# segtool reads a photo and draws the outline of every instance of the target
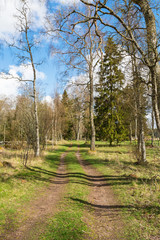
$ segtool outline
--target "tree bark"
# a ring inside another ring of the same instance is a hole
[[[57,128],[57,114],[55,114],[55,118],[54,127],[54,135],[55,145],[57,145],[57,135],[58,137]],[[57,111],[57,110],[56,109],[56,111]]]
[[[36,85],[36,72],[34,64],[33,57],[32,53],[31,48],[28,37],[28,28],[27,21],[26,19],[26,23],[25,32],[26,38],[28,49],[29,54],[33,72],[33,90],[34,106],[34,112],[35,120],[36,136],[36,140],[35,155],[37,158],[40,154],[40,148],[39,131],[39,122],[38,117],[37,102]]]
[[[52,134],[51,132],[52,136],[52,149],[54,146],[54,120],[52,118]]]
[[[152,106],[154,111],[157,128],[160,133],[160,117],[158,105],[158,82],[157,78],[158,66],[158,61],[157,42],[157,35],[156,28],[155,17],[151,7],[148,0],[134,0],[132,1],[140,7],[145,19],[147,34],[148,54],[149,65],[148,67],[150,68],[152,85]]]
[[[136,59],[134,55],[134,45],[133,48],[133,53],[131,57],[132,61],[132,68],[133,80],[133,84],[135,96],[136,115],[136,125],[135,134],[137,134],[138,143],[137,152],[137,159],[139,164],[144,164],[147,162],[146,159],[146,151],[145,142],[144,131],[143,112],[143,108],[142,97],[143,93],[140,91],[143,90],[141,87],[142,84],[139,72],[138,73],[138,68]]]
[[[152,131],[151,144],[152,148],[154,145],[154,116],[153,107],[152,110],[152,114],[151,119],[152,117],[152,124],[151,122],[152,126]]]
[[[145,164],[147,162],[146,159],[146,150],[145,143],[144,128],[142,113],[140,112],[138,115],[138,163],[141,164]],[[140,110],[141,108],[141,102],[139,108]]]
[[[40,150],[39,135],[39,123],[38,118],[37,103],[36,88],[36,74],[35,69],[33,66],[34,76],[33,88],[34,104],[34,111],[35,119],[36,135],[36,144],[35,155],[37,158],[40,154]]]
[[[79,141],[80,139],[80,135],[81,121],[81,115],[78,120],[78,127],[77,136],[76,140]]]
[[[3,135],[4,146],[5,146],[6,134],[6,124],[4,124],[4,132],[3,130],[4,134],[3,133],[4,137]]]
[[[129,125],[130,131],[130,143],[132,143],[132,123],[130,121],[130,127]]]
[[[135,140],[137,140],[137,106],[135,102],[135,113],[136,111],[135,116]]]
[[[47,134],[45,137],[45,149],[47,149]]]
[[[90,147],[91,151],[95,151],[95,132],[94,117],[94,101],[93,90],[94,92],[93,85],[93,75],[92,66],[90,66],[89,68],[89,72],[90,88],[90,117],[91,133],[91,145]]]

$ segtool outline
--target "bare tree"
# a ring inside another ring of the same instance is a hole
[[[52,148],[54,144],[57,145],[57,140],[62,140],[62,136],[63,120],[63,109],[59,93],[56,91],[54,95],[53,103],[53,107],[52,124]]]
[[[37,106],[37,99],[36,82],[37,78],[36,71],[36,65],[41,64],[39,63],[35,63],[33,54],[34,50],[38,45],[39,43],[35,38],[35,33],[32,28],[32,20],[31,22],[32,17],[29,6],[28,7],[27,2],[28,1],[24,0],[22,2],[22,8],[17,10],[18,14],[16,15],[17,21],[18,39],[13,39],[12,43],[9,43],[10,47],[14,48],[16,52],[16,55],[20,63],[26,68],[31,67],[33,76],[33,79],[23,79],[23,76],[19,75],[15,76],[8,76],[12,78],[14,78],[13,77],[22,82],[27,82],[32,84],[33,91],[32,92],[31,97],[33,98],[34,102],[34,114],[35,128],[36,142],[34,152],[35,150],[35,156],[39,156],[40,152],[39,127],[38,113]]]
[[[145,64],[147,65],[151,73],[152,97],[152,104],[155,116],[157,127],[160,133],[160,110],[158,106],[158,81],[157,77],[159,56],[158,55],[158,44],[157,40],[158,40],[157,36],[156,23],[154,12],[150,1],[146,0],[119,1],[115,1],[116,5],[116,9],[114,6],[114,3],[106,0],[94,1],[92,2],[84,0],[80,0],[84,5],[92,6],[95,12],[93,17],[89,17],[82,13],[77,11],[77,14],[81,15],[84,18],[82,22],[90,21],[92,24],[96,22],[100,22],[104,27],[111,28],[113,32],[117,34],[127,41],[131,42],[138,51],[140,56]],[[141,18],[142,22],[141,27],[137,26],[138,27],[134,28],[127,23],[123,17],[123,13],[126,6],[127,13],[130,13],[130,9],[134,9],[134,13],[133,18],[137,19],[140,14],[143,18]],[[143,31],[145,38],[142,45],[140,36]],[[109,16],[113,20],[109,22]],[[75,23],[79,25],[79,22]],[[146,46],[146,49],[143,47]]]
[[[49,139],[50,134],[52,127],[52,122],[53,110],[51,104],[50,104],[45,101],[38,103],[39,115],[39,120],[40,130],[39,128],[40,134],[40,143],[42,144],[43,148],[43,149],[47,147],[47,139]]]
[[[84,132],[83,130],[84,128],[84,119],[83,115],[86,107],[89,107],[89,102],[87,101],[86,103],[86,96],[88,96],[89,95],[88,90],[85,85],[77,86],[76,84],[72,85],[69,84],[68,88],[69,92],[69,96],[70,96],[73,102],[73,111],[72,115],[74,130],[75,130],[76,140],[78,141],[81,139]]]
[[[94,31],[91,28],[91,24],[87,21],[84,26],[80,25],[75,27],[73,26],[75,21],[81,21],[76,18],[77,15],[74,16],[70,13],[66,18],[66,14],[59,12],[57,16],[60,16],[58,23],[57,32],[58,37],[65,43],[66,48],[61,49],[59,52],[63,58],[62,62],[63,61],[69,68],[78,70],[78,73],[83,73],[88,78],[87,82],[79,82],[78,85],[86,85],[87,88],[89,88],[90,100],[90,117],[91,139],[91,145],[90,147],[94,152],[95,148],[95,136],[94,113],[94,91],[95,73],[97,69],[98,64],[101,58],[101,47],[100,42],[102,38],[96,35]],[[54,26],[52,20],[53,19],[49,19],[50,30],[48,30],[48,33],[51,34],[55,32],[53,26]],[[85,9],[86,15],[91,16],[92,14],[92,10],[90,6]],[[78,19],[82,17],[78,16]],[[97,25],[96,28],[97,31]]]
[[[0,102],[0,130],[1,140],[3,141],[4,145],[5,145],[7,134],[7,117],[12,111],[13,104],[10,99],[9,99],[5,97],[1,97]],[[2,137],[3,135],[3,139]]]

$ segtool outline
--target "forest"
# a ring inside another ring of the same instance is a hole
[[[0,239],[5,240],[15,239],[20,240],[42,239],[51,240],[105,239],[114,240],[160,240],[160,173],[160,57],[159,49],[160,43],[160,25],[159,21],[160,5],[158,0],[65,0],[54,1],[46,0],[17,0],[13,3],[3,1],[0,5],[0,21],[4,21],[2,13],[6,11],[14,26],[8,30],[0,25],[1,64],[0,81],[2,89],[0,93]],[[47,95],[43,81],[45,79],[51,91]],[[13,97],[9,91],[16,86],[16,93]],[[46,68],[51,64],[51,72]],[[55,85],[52,91],[51,84]]]

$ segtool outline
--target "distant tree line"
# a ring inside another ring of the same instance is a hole
[[[32,24],[28,3],[26,0],[22,0],[23,7],[19,12],[17,19],[20,34],[19,45],[16,45],[17,41],[10,45],[18,51],[18,57],[23,64],[32,65],[33,75],[33,79],[29,79],[32,85],[32,90],[28,90],[19,96],[13,106],[13,108],[6,98],[1,100],[1,130],[0,134],[2,141],[19,140],[25,142],[35,150],[35,156],[39,156],[39,142],[44,148],[48,139],[52,141],[52,145],[56,144],[57,140],[64,139],[83,139],[90,140],[90,149],[95,151],[95,139],[100,140],[109,141],[110,145],[119,143],[124,140],[137,140],[137,159],[140,164],[146,163],[146,153],[145,138],[148,132],[147,115],[152,114],[152,122],[151,126],[152,138],[152,146],[154,135],[154,119],[159,133],[160,131],[160,80],[159,55],[158,50],[159,44],[158,31],[156,27],[156,22],[154,8],[159,9],[155,6],[154,1],[143,0],[123,1],[91,1],[80,0],[81,4],[75,6],[57,8],[57,11],[48,9],[47,23],[42,32],[52,40],[51,54],[58,54],[60,61],[66,66],[67,71],[75,69],[79,75],[79,80],[66,89],[61,97],[58,93],[55,94],[52,104],[50,105],[41,101],[38,96],[36,86],[36,72],[34,58],[34,48],[39,46],[39,41],[36,42],[34,30]],[[128,58],[128,68],[124,69],[122,65],[125,54]],[[126,71],[129,71],[129,79],[126,78]],[[28,81],[20,77],[19,81]],[[85,81],[81,81],[82,76],[85,76]]]

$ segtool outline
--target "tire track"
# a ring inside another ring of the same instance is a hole
[[[84,240],[90,240],[88,239],[95,240],[117,240],[124,239],[122,232],[123,230],[123,224],[119,210],[119,205],[113,192],[110,186],[108,186],[106,178],[102,175],[93,167],[89,165],[82,159],[78,150],[76,156],[80,164],[83,168],[86,173],[88,181],[88,185],[90,189],[90,193],[87,202],[76,199],[75,200],[83,203],[86,210],[83,219],[91,230],[91,233],[85,235]]]
[[[67,154],[67,152],[65,152],[65,153],[61,155],[60,164],[57,171],[56,175],[53,179],[53,184],[52,182],[46,190],[46,187],[43,191],[36,193],[40,195],[37,199],[31,202],[30,203],[25,210],[26,214],[26,220],[23,225],[22,223],[20,226],[16,231],[12,231],[12,233],[10,229],[10,233],[5,236],[0,237],[1,240],[24,240],[37,239],[40,234],[44,232],[46,224],[46,219],[53,215],[57,212],[57,208],[56,207],[59,202],[63,197],[65,192],[68,181],[68,177],[66,177],[66,165],[64,160]]]

